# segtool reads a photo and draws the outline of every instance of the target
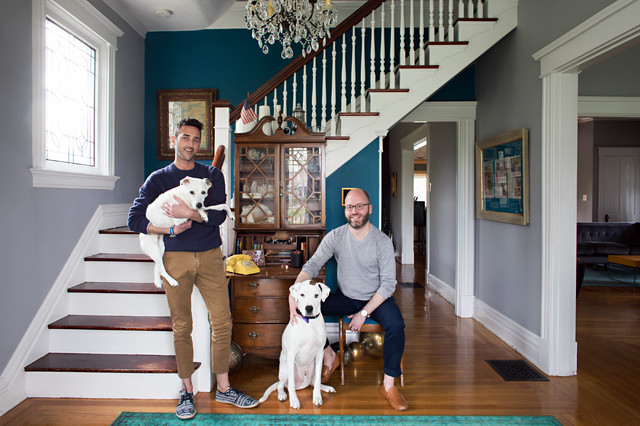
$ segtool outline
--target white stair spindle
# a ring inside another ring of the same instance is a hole
[[[357,112],[356,103],[356,64],[355,66],[356,59],[355,54],[356,56],[356,32],[354,27],[352,33],[351,39],[352,43],[351,66],[350,81],[351,79],[351,97],[350,101],[351,105],[350,110],[352,112]]]
[[[305,112],[305,125],[307,125],[306,119],[308,110],[307,105],[307,98],[308,100],[307,93],[307,66],[306,64],[302,67],[303,69],[302,83],[303,87],[302,106],[302,107]]]
[[[409,65],[415,65],[415,55],[414,32],[414,7],[413,0],[410,0],[410,11],[409,34],[409,58],[410,60]]]
[[[286,117],[287,117],[287,94],[288,96],[287,90],[287,86],[286,79],[283,83],[283,99],[282,103],[283,113],[283,118]]]
[[[295,111],[296,106],[297,94],[297,79],[296,74],[298,74],[294,72],[293,76],[292,89],[292,111]]]
[[[432,42],[436,41],[435,38],[435,25],[434,10],[434,6],[435,0],[429,0],[429,35],[428,42]]]
[[[376,89],[375,63],[375,11],[372,11],[371,16],[371,36],[370,59],[370,80],[369,89]]]
[[[343,34],[342,41],[342,54],[341,77],[341,112],[347,112],[346,107],[347,107],[346,86],[346,36],[347,35]]]
[[[364,17],[362,21],[361,32],[361,56],[360,69],[361,97],[365,97],[366,87],[366,70],[365,49],[364,49],[366,37],[366,20]],[[365,112],[365,102],[361,101],[360,106],[360,112]]]
[[[453,43],[454,39],[453,16],[453,4],[454,6],[453,0],[449,0],[448,5],[449,9],[448,14],[448,41]]]
[[[276,107],[278,106],[277,99],[277,88],[275,88],[273,92],[273,114],[277,119],[277,114]]]
[[[399,50],[400,60],[400,65],[402,66],[406,65],[406,61],[405,38],[405,32],[406,32],[404,16],[405,16],[405,9],[404,4],[405,0],[401,0],[400,5],[400,38],[399,42],[400,46]]]
[[[396,89],[396,80],[395,48],[395,0],[391,0],[390,7],[391,16],[390,21],[390,55],[389,59],[390,67],[390,83],[389,85],[390,89]]]
[[[424,66],[426,61],[425,54],[426,45],[424,37],[424,0],[420,0],[420,13],[419,26],[420,24],[419,33],[419,50],[420,48],[419,57],[419,65]]]
[[[458,18],[464,18],[464,4],[462,0],[459,0],[458,5]]]
[[[467,7],[468,7],[467,18],[473,18],[475,17],[474,13],[474,9],[473,0],[468,0]]]
[[[337,43],[333,42],[332,61],[332,69],[331,100],[331,135],[336,135],[336,123],[337,119],[336,114],[336,87],[337,83],[336,68],[336,58],[337,54],[336,49]]]
[[[438,21],[438,41],[443,43],[444,39],[444,10],[443,0],[439,0]]]
[[[484,18],[484,1],[482,0],[478,0],[477,11],[477,18]]]
[[[380,59],[379,79],[380,89],[384,89],[387,87],[386,82],[385,57],[385,27],[384,23],[385,17],[385,5],[384,1],[381,5],[381,30]]]
[[[312,89],[311,106],[312,110],[311,121],[311,127],[317,132],[316,118],[317,96],[317,81],[316,77],[317,73],[316,62],[316,56],[314,56],[312,63],[312,86],[311,84]]]
[[[322,67],[322,80],[321,111],[321,127],[322,131],[326,131],[326,101],[327,103],[326,94],[327,90],[326,71],[326,49],[323,50]]]

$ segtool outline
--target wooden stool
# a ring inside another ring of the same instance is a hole
[[[349,323],[351,319],[347,317],[340,317],[338,321],[339,327],[339,351],[341,375],[341,385],[344,385],[345,370],[344,361],[344,346],[346,339],[346,329],[344,326],[345,322]],[[369,318],[368,318],[361,328],[359,332],[384,332],[383,328],[380,324]],[[403,388],[404,386],[404,353],[401,360],[401,370],[400,383]]]

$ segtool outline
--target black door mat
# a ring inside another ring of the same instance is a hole
[[[506,381],[550,381],[536,369],[527,362],[523,360],[487,360],[486,362]]]
[[[400,287],[405,288],[423,288],[423,287],[420,283],[416,282],[399,282],[397,283]]]

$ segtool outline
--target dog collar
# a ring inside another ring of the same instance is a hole
[[[305,322],[308,323],[309,323],[309,320],[318,318],[320,314],[319,314],[315,316],[306,316],[302,314],[299,310],[300,309],[296,309],[296,312],[300,315],[301,315]]]

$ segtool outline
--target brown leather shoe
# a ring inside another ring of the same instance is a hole
[[[406,401],[402,395],[395,386],[390,388],[388,392],[386,390],[383,384],[380,388],[380,394],[383,395],[394,409],[399,411],[403,411],[408,409],[408,405]]]
[[[336,370],[340,363],[339,360],[339,354],[336,354],[332,365],[329,367],[323,364],[321,378],[321,383],[327,383],[329,380],[334,371]]]

